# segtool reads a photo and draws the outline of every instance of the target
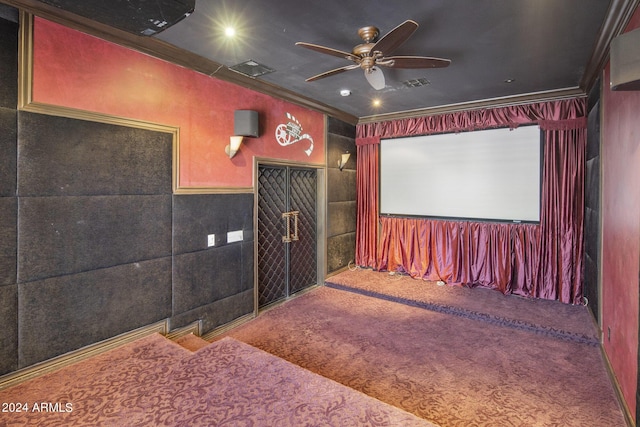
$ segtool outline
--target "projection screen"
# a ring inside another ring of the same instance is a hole
[[[538,222],[540,213],[540,194],[542,167],[542,138],[538,126],[524,126],[512,130],[504,128],[460,133],[442,134],[381,140],[380,153],[380,212],[384,215],[415,216],[522,222]]]

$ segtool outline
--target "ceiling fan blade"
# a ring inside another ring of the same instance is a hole
[[[385,83],[385,79],[382,70],[378,67],[375,66],[368,70],[364,70],[365,77],[371,86],[376,90],[380,90],[384,88],[386,84]]]
[[[350,65],[331,70],[325,72],[311,77],[306,79],[305,81],[310,82],[317,80],[337,74],[354,69],[359,68],[359,65],[355,64],[351,65]]]
[[[360,59],[348,52],[343,51],[331,48],[304,42],[297,42],[296,45],[325,54],[342,58],[353,61]]]
[[[385,65],[389,67],[410,69],[417,68],[443,68],[449,66],[452,60],[447,59],[427,57],[417,56],[393,56],[391,57],[384,57],[377,61],[377,65]]]
[[[412,20],[407,20],[389,32],[378,40],[371,49],[370,53],[377,52],[381,52],[384,54],[389,54],[405,42],[418,28],[418,24]]]

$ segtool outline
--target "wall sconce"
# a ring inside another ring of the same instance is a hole
[[[231,158],[233,158],[239,149],[244,137],[259,137],[258,115],[258,111],[246,110],[236,110],[234,113],[234,135],[230,137],[230,144],[225,147],[225,153]]]
[[[231,136],[230,139],[230,144],[225,147],[225,153],[230,157],[228,158],[233,158],[239,149],[244,137],[240,135],[241,136]]]
[[[350,157],[350,153],[348,152],[345,153],[341,155],[341,159],[338,162],[338,166],[340,171],[342,171],[348,161]]]

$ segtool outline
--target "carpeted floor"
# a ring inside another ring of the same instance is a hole
[[[409,276],[377,272],[369,269],[357,269],[344,272],[327,279],[326,286],[372,296],[444,313],[514,328],[522,329],[563,339],[586,343],[596,346],[600,342],[593,318],[584,306],[571,305],[549,300],[526,298],[513,295],[505,295],[492,289],[474,288],[459,286],[439,286],[434,282],[413,279]]]
[[[116,426],[120,427],[141,426],[292,426],[413,426],[436,427],[429,422],[313,373],[231,338],[224,339],[192,352],[156,334],[16,386],[0,391],[0,401],[7,407],[0,414],[0,426]]]
[[[325,285],[269,310],[210,344],[190,334],[179,339],[180,346],[159,335],[153,335],[0,392],[0,426],[240,426],[414,426],[504,426],[621,427],[627,425],[604,366],[594,323],[585,307],[506,296],[491,290],[450,287],[369,270],[355,270],[332,277]]]
[[[327,285],[265,312],[250,322],[231,331],[227,335],[256,347],[442,426],[511,426],[616,427],[625,426],[625,420],[607,375],[596,337],[594,325],[585,308],[505,296],[491,290],[439,287],[426,296],[424,289],[429,283],[380,273],[360,270],[331,278]]]

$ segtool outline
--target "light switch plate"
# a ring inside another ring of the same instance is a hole
[[[238,241],[242,241],[243,239],[243,232],[242,230],[238,230],[236,231],[232,231],[227,233],[227,243],[237,242]]]
[[[208,247],[215,246],[215,234],[209,234],[207,237],[207,242]]]

